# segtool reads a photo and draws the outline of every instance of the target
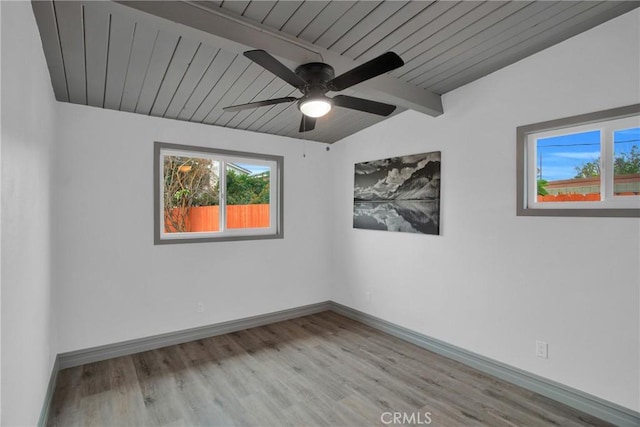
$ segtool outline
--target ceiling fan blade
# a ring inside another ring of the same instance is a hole
[[[233,112],[238,111],[265,106],[276,104],[284,103],[296,101],[298,99],[294,97],[285,97],[279,98],[271,99],[249,103],[225,107],[222,109],[226,112]]]
[[[301,121],[300,123],[299,132],[303,132],[315,130],[316,118],[310,117],[303,114],[302,115]]]
[[[256,63],[296,88],[304,87],[307,83],[297,75],[295,73],[264,50],[252,50],[244,52],[244,56]]]
[[[369,100],[343,95],[338,95],[332,98],[333,104],[337,106],[356,110],[384,116],[390,115],[396,108],[396,106],[392,105]]]
[[[404,65],[404,61],[399,56],[393,52],[388,52],[373,59],[342,74],[328,82],[328,87],[334,91],[340,91],[367,80],[395,69]]]

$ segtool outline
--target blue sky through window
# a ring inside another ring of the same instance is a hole
[[[269,167],[261,165],[247,164],[241,163],[237,163],[235,164],[247,170],[251,171],[252,176],[253,175],[258,174],[269,171]]]
[[[574,178],[577,174],[576,167],[579,167],[588,162],[594,161],[600,157],[600,130],[596,130],[587,132],[537,139],[537,155],[536,164],[538,171],[538,177],[550,181],[568,179]]]
[[[618,157],[624,153],[630,153],[634,146],[640,147],[640,127],[636,128],[633,128],[616,131],[614,133],[614,158]]]
[[[580,167],[586,163],[598,160],[601,154],[600,139],[600,130],[537,139],[537,152],[536,165],[538,173],[537,177],[550,181],[574,178],[577,174],[576,167]],[[614,131],[614,157],[618,157],[626,153],[630,153],[634,146],[640,147],[640,127]]]

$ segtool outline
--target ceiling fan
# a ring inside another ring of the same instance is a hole
[[[226,112],[230,112],[283,103],[298,101],[298,108],[303,113],[300,125],[299,132],[312,131],[315,127],[316,119],[325,115],[335,106],[351,109],[384,116],[388,116],[395,110],[396,106],[374,101],[343,95],[337,95],[332,98],[327,97],[326,93],[332,91],[341,91],[362,82],[405,65],[403,61],[397,54],[390,52],[385,53],[336,77],[332,66],[324,63],[314,62],[301,65],[294,72],[264,50],[251,50],[243,53],[247,58],[271,72],[303,93],[301,98],[289,97],[277,98],[231,106],[222,108]]]

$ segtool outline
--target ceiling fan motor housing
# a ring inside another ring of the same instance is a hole
[[[306,94],[311,91],[323,93],[327,91],[326,83],[335,77],[335,73],[333,67],[324,63],[314,62],[301,65],[295,69],[295,73],[308,84],[303,92]]]

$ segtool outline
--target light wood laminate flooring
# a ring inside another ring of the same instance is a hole
[[[544,397],[484,374],[476,370],[332,312],[321,313],[265,326],[62,370],[59,374],[48,425],[56,426],[342,426],[401,425],[388,423],[398,413],[405,425],[458,426],[605,426],[609,424]]]

